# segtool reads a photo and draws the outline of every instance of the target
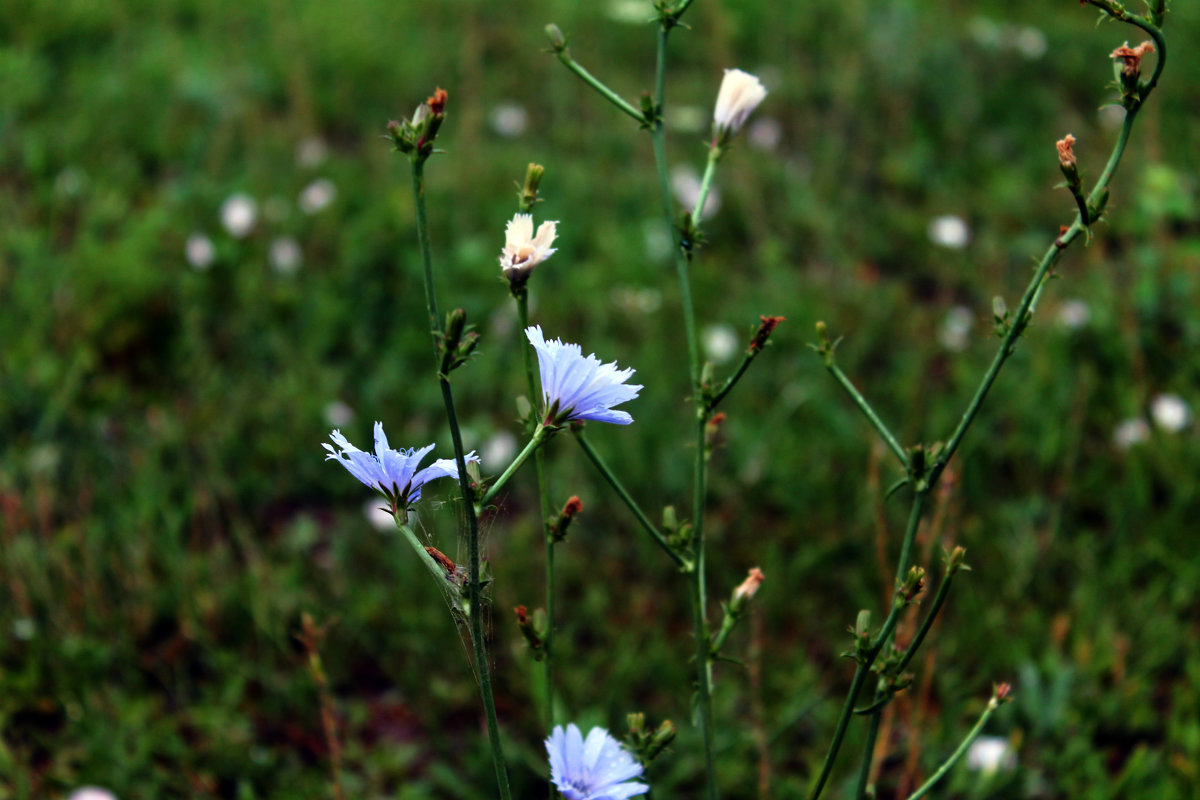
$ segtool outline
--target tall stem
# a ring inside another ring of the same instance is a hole
[[[676,245],[676,261],[689,358],[690,380],[696,416],[696,442],[694,458],[693,512],[692,517],[693,530],[694,570],[688,575],[692,598],[700,727],[704,745],[708,800],[717,800],[712,740],[713,726],[710,644],[706,610],[706,566],[704,532],[704,519],[706,484],[705,430],[709,412],[700,385],[699,351],[689,272],[689,256],[679,239],[676,229],[669,186],[664,127],[663,123],[667,42],[673,24],[664,20],[658,28],[654,107],[655,117],[651,132],[652,142],[665,222],[672,240]]]
[[[551,530],[551,507],[543,451],[539,448],[535,454],[535,465],[543,532],[545,561],[545,595],[546,627],[543,637],[544,658],[543,663],[546,692],[546,731],[554,726],[553,649],[555,622],[554,540]],[[539,394],[533,361],[533,347],[527,343],[522,349],[529,401],[536,408]],[[522,288],[515,294],[521,331],[529,327],[528,294],[526,289]]]
[[[464,512],[468,526],[468,570],[467,593],[469,626],[476,673],[487,724],[489,742],[501,800],[512,800],[499,732],[499,725],[495,707],[482,620],[483,611],[478,520],[475,510],[474,495],[466,467],[465,455],[452,392],[448,377],[440,372],[441,358],[438,349],[441,326],[437,310],[424,188],[424,159],[418,156],[412,160],[412,182],[416,211],[419,243],[423,259],[426,301],[434,344],[434,360],[453,443]]]

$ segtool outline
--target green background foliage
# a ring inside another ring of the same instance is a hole
[[[356,412],[344,432],[362,446],[380,418],[397,446],[450,445],[431,373],[406,163],[382,139],[383,128],[442,85],[451,103],[427,184],[442,305],[464,307],[484,336],[478,358],[454,376],[469,448],[516,426],[521,337],[495,259],[526,163],[547,166],[539,218],[560,220],[560,252],[533,277],[533,316],[547,331],[636,369],[644,389],[629,429],[595,426],[590,436],[648,509],[687,504],[689,455],[684,346],[671,258],[663,242],[648,138],[544,53],[543,24],[558,22],[578,59],[632,101],[651,83],[653,52],[649,2],[440,3],[12,0],[0,25],[0,798],[58,798],[83,782],[108,786],[123,799],[326,797],[328,773],[316,691],[295,637],[303,611],[332,623],[322,653],[344,732],[347,797],[480,798],[493,786],[466,644],[410,552],[363,517],[366,489],[320,456],[331,401]],[[1054,140],[1072,131],[1085,177],[1097,174],[1115,133],[1096,109],[1112,98],[1109,52],[1134,34],[1075,4],[848,0],[822,4],[700,0],[672,41],[668,120],[672,161],[702,165],[708,115],[724,66],[757,72],[772,92],[754,118],[778,123],[779,142],[764,148],[742,137],[717,174],[722,203],[693,271],[701,325],[728,325],[747,338],[763,313],[788,319],[731,399],[711,482],[711,591],[721,598],[756,564],[768,579],[718,671],[717,745],[726,797],[756,798],[765,751],[773,797],[797,797],[817,767],[850,672],[847,629],[859,608],[883,609],[904,505],[881,494],[898,475],[807,345],[818,318],[842,339],[838,359],[905,443],[934,441],[950,432],[993,351],[992,296],[1015,299],[1039,253],[1074,212],[1054,159]],[[997,680],[1013,681],[1016,697],[989,728],[1017,748],[1018,767],[983,780],[958,768],[942,797],[1191,798],[1200,777],[1200,565],[1195,556],[1200,450],[1195,426],[1120,450],[1112,431],[1168,391],[1196,404],[1200,371],[1197,182],[1200,11],[1179,2],[1166,21],[1173,59],[1143,116],[1094,242],[1071,252],[963,449],[922,545],[936,575],[938,545],[963,544],[974,570],[960,577],[910,690],[884,728],[893,755],[880,766],[880,797],[935,767],[963,735]],[[586,509],[561,552],[560,704],[570,719],[620,730],[629,710],[676,721],[681,737],[647,772],[656,797],[695,797],[701,761],[689,714],[692,645],[681,581],[565,437],[550,448],[552,491],[582,496]],[[540,689],[509,609],[541,604],[541,557],[532,474],[521,474],[485,528],[494,584],[491,628],[499,710],[518,797],[544,792]],[[447,484],[419,509],[422,536],[458,556],[457,514]],[[259,200],[258,227],[242,240],[221,229],[218,208],[235,191]],[[958,214],[972,231],[965,249],[938,247],[927,235],[931,219]],[[269,268],[268,249],[279,236],[295,237],[304,259],[294,275]],[[317,178],[336,186],[335,202],[311,216],[296,209],[296,195]],[[188,267],[183,246],[193,232],[212,237],[216,260],[205,272]],[[939,336],[956,305],[974,322],[960,352]],[[492,117],[502,102],[525,109],[522,135],[501,136]],[[1086,301],[1091,316],[1076,329],[1056,322],[1066,298]],[[323,163],[299,165],[296,147],[315,136],[328,145]],[[861,727],[855,724],[832,789],[841,794]]]

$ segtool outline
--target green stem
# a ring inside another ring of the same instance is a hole
[[[546,709],[547,719],[546,730],[550,730],[554,724],[553,656],[555,580],[554,568],[555,542],[551,529],[551,508],[544,459],[544,451],[539,448],[535,454],[535,465],[543,532],[545,559],[545,592],[546,628],[543,637],[543,663],[546,688]],[[522,349],[529,401],[534,404],[538,395],[537,379],[535,375],[533,347],[527,341]],[[528,292],[523,288],[515,294],[521,331],[529,327]]]
[[[910,795],[906,800],[917,800],[927,794],[938,781],[942,779],[967,751],[972,743],[981,733],[986,722],[1000,704],[993,698],[988,704],[976,724],[959,746],[953,753],[923,785]]]
[[[762,348],[751,348],[744,352],[743,359],[735,371],[724,383],[707,401],[707,409],[710,413],[715,410],[721,401],[725,398],[747,370],[753,360],[762,352]]]
[[[573,432],[585,454],[630,510],[638,521],[660,547],[676,564],[683,572],[691,572],[695,566],[683,557],[668,543],[660,530],[654,525],[587,439],[582,428],[576,428]]]
[[[900,612],[905,602],[897,592],[885,622],[877,638],[859,663],[842,708],[829,749],[825,757],[817,782],[809,796],[809,800],[818,800],[828,778],[843,740],[849,720],[854,711],[854,702],[867,674],[881,651],[890,639],[899,621]],[[927,491],[917,491],[914,497],[897,567],[896,586],[900,585],[907,570],[911,545],[917,530],[927,495]]]
[[[710,148],[705,170],[696,202],[691,214],[691,224],[693,229],[698,229],[704,207],[714,179],[716,166],[723,152],[721,148],[714,144]]]
[[[830,353],[823,354],[823,360],[827,369],[839,384],[850,396],[857,406],[898,459],[903,467],[907,469],[909,465],[909,460],[905,451],[890,430],[873,409],[866,399],[857,389],[841,369],[837,365]]]
[[[949,589],[953,579],[958,570],[951,568],[947,573],[938,589],[931,607],[894,671],[895,674],[902,673],[911,661],[929,631],[948,595]]]
[[[693,507],[693,547],[695,567],[689,576],[692,587],[694,634],[697,650],[697,690],[700,707],[700,726],[704,744],[708,799],[717,800],[712,740],[712,679],[706,607],[706,564],[704,530],[707,461],[705,453],[705,430],[709,412],[700,385],[699,350],[689,272],[689,252],[682,246],[674,222],[667,170],[665,135],[663,120],[665,92],[666,54],[670,30],[689,3],[685,3],[679,12],[663,19],[659,27],[657,42],[654,110],[655,117],[650,131],[665,221],[672,239],[676,244],[676,262],[689,356],[690,376],[696,415],[696,448],[694,466]]]
[[[568,48],[563,46],[555,48],[555,54],[563,64],[602,96],[622,111],[643,125],[646,121],[642,113],[594,76],[572,57]]]
[[[435,578],[441,587],[447,584],[447,575],[445,570],[429,553],[414,532],[406,523],[401,521],[406,513],[402,511],[394,515],[397,526],[403,536],[417,554],[424,566]]]
[[[412,181],[416,211],[419,243],[424,265],[426,303],[433,337],[435,370],[439,371],[439,382],[454,447],[460,490],[468,526],[468,568],[467,593],[469,624],[476,673],[487,724],[489,742],[501,800],[511,800],[511,792],[500,738],[483,627],[483,611],[478,520],[473,497],[473,491],[466,467],[465,454],[449,379],[440,373],[441,358],[439,350],[441,327],[437,312],[424,187],[424,159],[418,155],[412,159]]]
[[[872,712],[868,725],[867,737],[858,777],[857,785],[854,796],[858,800],[866,800],[869,780],[876,742],[882,718],[882,707]],[[876,695],[877,699],[881,696],[878,689]]]
[[[530,456],[549,438],[550,431],[544,424],[540,424],[535,430],[533,436],[524,448],[488,489],[476,506],[475,513],[479,513],[490,504],[510,479]]]

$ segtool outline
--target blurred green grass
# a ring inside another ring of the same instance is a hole
[[[331,402],[353,409],[352,441],[382,418],[396,444],[448,443],[431,381],[407,173],[381,137],[386,119],[406,114],[438,84],[451,92],[445,150],[429,167],[430,208],[443,305],[462,305],[485,333],[481,356],[455,378],[472,448],[515,426],[519,335],[494,259],[527,161],[547,165],[540,217],[560,220],[561,250],[534,278],[535,317],[549,331],[639,370],[638,425],[592,436],[647,506],[686,501],[689,476],[677,288],[669,261],[655,244],[658,209],[648,141],[544,53],[543,23],[558,22],[580,60],[631,99],[650,84],[653,32],[614,14],[631,4],[381,3],[12,2],[0,22],[0,741],[0,798],[60,797],[82,782],[109,786],[122,798],[295,798],[328,792],[317,698],[294,637],[302,611],[335,621],[322,655],[345,726],[348,797],[480,797],[492,786],[470,670],[441,603],[393,536],[369,527],[363,488],[320,458]],[[721,780],[728,797],[756,797],[755,723],[768,738],[774,796],[797,796],[818,761],[850,671],[839,655],[858,607],[879,608],[888,570],[876,558],[879,524],[897,536],[902,509],[880,506],[877,488],[894,478],[858,417],[805,346],[817,318],[845,337],[838,358],[905,442],[937,439],[953,426],[994,346],[988,331],[992,296],[1016,299],[1032,260],[1072,211],[1054,160],[1053,140],[1074,132],[1085,174],[1096,174],[1114,133],[1095,111],[1107,98],[1108,52],[1131,35],[1076,6],[847,2],[816,8],[761,2],[698,3],[673,41],[668,101],[682,108],[669,138],[672,159],[701,164],[704,121],[725,65],[759,72],[772,92],[756,116],[779,125],[774,147],[739,142],[717,177],[723,202],[694,273],[702,322],[748,332],[762,313],[789,319],[728,406],[727,441],[713,461],[713,589],[720,597],[755,563],[768,570],[754,625],[739,631],[732,652],[759,656],[719,670]],[[1177,3],[1168,20],[1172,59],[1113,187],[1112,216],[1089,247],[1073,251],[959,457],[954,489],[938,509],[941,540],[965,545],[974,569],[959,584],[930,644],[932,679],[895,718],[880,793],[894,791],[912,745],[926,774],[963,734],[994,680],[1014,680],[1018,699],[993,726],[1019,746],[1019,769],[981,782],[957,772],[945,797],[1191,797],[1200,775],[1200,564],[1194,558],[1200,460],[1195,427],[1119,450],[1112,431],[1168,391],[1196,404],[1200,246],[1197,221],[1197,8]],[[551,452],[555,493],[582,495],[587,511],[562,554],[562,704],[576,720],[618,728],[631,709],[677,721],[681,739],[649,772],[657,796],[693,796],[700,763],[689,719],[689,620],[674,575],[565,440]],[[530,480],[518,480],[487,537],[495,580],[492,628],[498,693],[517,797],[542,792],[541,728],[532,674],[507,609],[540,602],[541,569]],[[238,191],[258,200],[258,226],[242,240],[221,228],[219,206]],[[455,511],[422,509],[423,531],[445,552],[457,554]],[[947,213],[966,220],[972,239],[961,251],[930,242],[929,221]],[[298,242],[304,259],[293,275],[269,267],[271,243],[283,236]],[[297,195],[319,178],[337,187],[333,203],[313,215],[297,209]],[[184,243],[196,232],[212,239],[216,260],[204,272],[188,267]],[[974,322],[959,353],[940,335],[956,305]],[[525,131],[502,136],[492,118],[503,103],[524,109]],[[1079,329],[1055,323],[1066,298],[1085,301],[1091,316]],[[329,152],[321,163],[299,164],[296,149],[315,137]]]

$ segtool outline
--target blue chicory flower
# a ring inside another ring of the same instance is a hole
[[[350,443],[339,430],[333,430],[330,437],[337,449],[326,442],[322,445],[328,452],[326,460],[335,459],[362,483],[383,493],[393,505],[394,509],[404,509],[420,500],[422,485],[436,479],[446,477],[458,479],[457,465],[453,459],[438,459],[429,466],[418,471],[419,462],[436,446],[431,444],[419,449],[395,450],[390,448],[381,422],[376,421],[374,425],[375,454],[364,452]],[[473,451],[464,458],[468,462],[480,462]]]
[[[578,344],[564,343],[558,339],[545,341],[540,325],[526,328],[526,334],[537,353],[548,423],[559,424],[574,420],[587,420],[625,425],[634,421],[630,414],[611,408],[636,397],[643,386],[624,383],[635,373],[633,369],[618,369],[616,363],[603,364],[592,354],[584,357]]]
[[[585,740],[576,724],[570,724],[565,728],[556,725],[551,735],[545,742],[551,767],[551,780],[567,800],[622,800],[649,792],[650,786],[630,780],[642,776],[643,768],[605,729],[593,727]]]

